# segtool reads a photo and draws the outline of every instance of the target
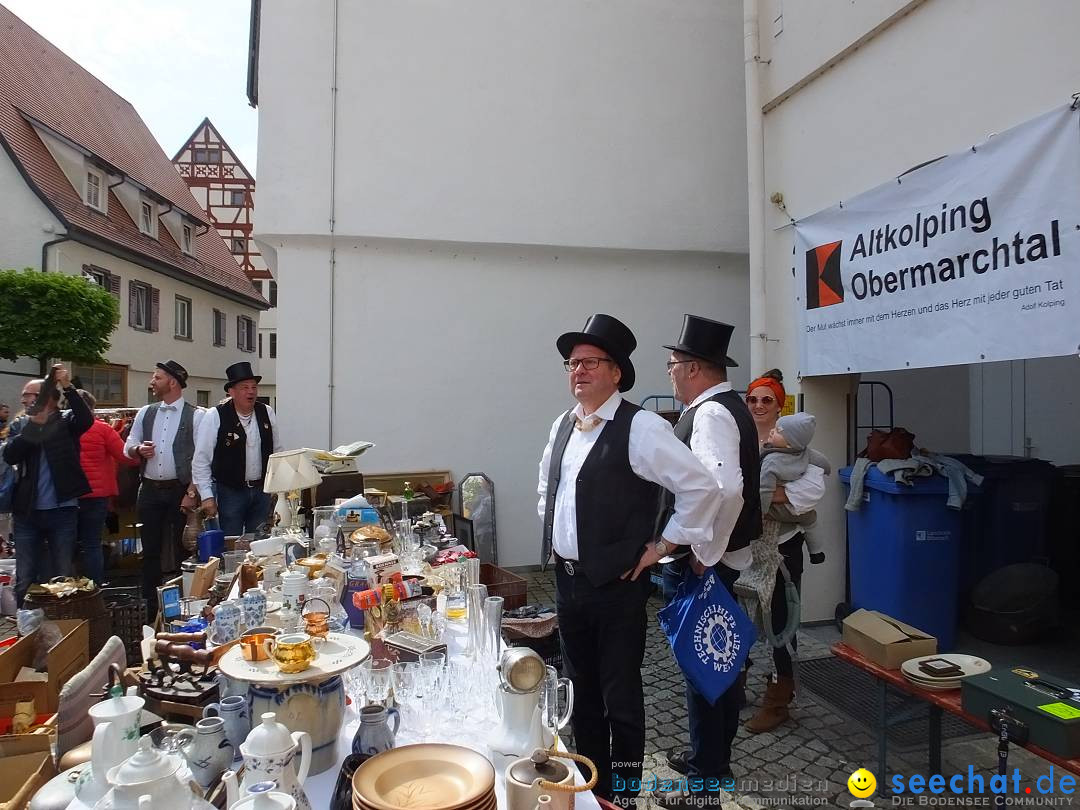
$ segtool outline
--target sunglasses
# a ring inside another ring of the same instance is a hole
[[[766,406],[773,405],[777,400],[771,396],[763,396],[759,398],[755,396],[747,396],[746,399],[747,404],[754,405],[760,403]]]

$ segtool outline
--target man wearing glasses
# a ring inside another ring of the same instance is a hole
[[[598,768],[597,794],[624,806],[632,802],[640,786],[645,734],[644,702],[640,672],[646,637],[646,603],[652,586],[646,569],[677,547],[708,543],[721,497],[715,481],[662,418],[621,398],[634,384],[635,372],[630,357],[637,341],[626,326],[611,316],[599,314],[589,317],[583,331],[565,333],[555,342],[568,370],[570,391],[578,404],[554,420],[539,468],[538,511],[543,521],[542,565],[554,555],[558,614],[564,664],[575,689],[573,728],[578,752],[590,758]],[[662,488],[674,493],[673,514],[665,524],[657,524],[656,510]]]
[[[672,351],[667,364],[675,398],[686,405],[674,431],[713,476],[725,495],[713,524],[712,539],[707,543],[693,545],[692,552],[664,565],[665,597],[672,598],[688,566],[701,576],[707,567],[715,567],[716,576],[731,591],[740,571],[751,563],[750,543],[763,532],[759,488],[759,453],[756,426],[746,405],[727,380],[727,368],[738,365],[727,354],[733,326],[687,314],[677,343],[663,347]],[[674,770],[689,777],[685,786],[699,783],[694,781],[731,778],[730,761],[732,743],[738,730],[741,686],[734,683],[713,705],[686,680],[685,686],[691,749],[668,752],[667,759]],[[691,793],[682,789],[656,796],[659,803],[670,810],[700,806]],[[706,797],[720,799],[715,791]]]

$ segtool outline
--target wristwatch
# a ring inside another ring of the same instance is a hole
[[[676,545],[667,541],[663,538],[658,538],[654,544],[654,551],[661,557],[668,556]]]

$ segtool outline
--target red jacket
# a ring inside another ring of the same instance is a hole
[[[81,466],[91,486],[91,492],[81,497],[88,498],[98,498],[118,495],[117,471],[116,462],[122,463],[128,466],[136,466],[138,462],[127,457],[124,453],[124,442],[113,428],[105,422],[96,418],[90,429],[81,436]]]

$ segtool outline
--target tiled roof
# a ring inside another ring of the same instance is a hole
[[[0,138],[37,193],[71,230],[79,231],[141,255],[249,300],[252,305],[264,308],[268,305],[253,287],[216,230],[208,225],[197,227],[193,258],[180,251],[170,238],[160,242],[142,234],[116,197],[110,193],[107,216],[86,206],[27,119],[33,119],[87,150],[198,220],[207,224],[207,217],[151,133],[132,106],[0,5]]]

